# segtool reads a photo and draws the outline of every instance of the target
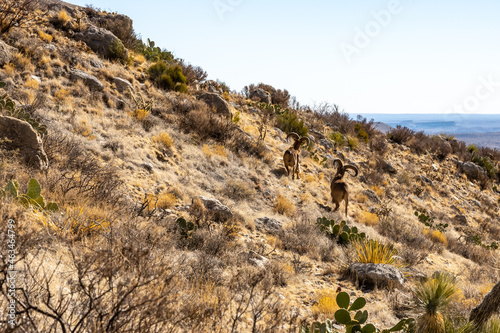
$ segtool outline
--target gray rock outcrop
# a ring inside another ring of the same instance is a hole
[[[0,41],[0,66],[3,66],[8,63],[12,60],[12,54],[8,45],[2,41]]]
[[[231,116],[232,114],[230,110],[230,108],[227,102],[219,95],[215,93],[204,93],[200,95],[199,94],[198,99],[205,102],[209,106],[214,108],[217,113],[226,116]]]
[[[82,80],[90,89],[100,91],[104,90],[104,86],[96,77],[81,70],[76,69],[71,71],[70,72],[70,78],[73,80]]]
[[[226,220],[230,219],[233,215],[233,214],[229,208],[221,203],[220,201],[214,198],[207,197],[203,196],[198,196],[195,198],[199,198],[207,210],[212,213],[217,220]]]
[[[354,263],[349,266],[348,271],[355,280],[359,281],[359,283],[363,285],[365,284],[378,286],[401,287],[404,282],[404,276],[402,272],[395,267],[390,265],[384,264],[362,263]]]
[[[108,58],[112,58],[112,47],[116,45],[116,44],[126,50],[119,38],[116,37],[113,33],[108,30],[101,28],[99,28],[93,25],[89,25],[87,29],[74,35],[74,39],[76,40],[85,42],[94,52],[104,57]]]
[[[25,121],[16,118],[5,116],[0,116],[0,140],[6,140],[1,144],[9,150],[18,150],[19,154],[24,158],[25,162],[38,168],[45,169],[48,167],[48,159],[43,149],[43,145],[41,139],[31,125]]]
[[[257,88],[250,92],[249,96],[251,100],[256,99],[257,99],[261,102],[269,104],[271,104],[272,99],[270,94],[264,90],[260,88]]]

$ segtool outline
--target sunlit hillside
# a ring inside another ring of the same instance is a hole
[[[500,332],[498,293],[500,277],[499,151],[468,145],[450,136],[428,136],[399,126],[385,135],[375,129],[373,121],[360,117],[352,119],[335,104],[300,105],[285,88],[250,82],[242,92],[233,91],[222,80],[210,80],[202,68],[173,56],[164,45],[136,38],[130,18],[91,7],[83,8],[55,1],[36,5],[36,0],[1,1],[0,6],[0,70],[1,92],[0,139],[1,287],[0,308],[5,309],[15,302],[15,326],[6,309],[2,312],[0,327],[5,332],[313,332],[316,320],[328,332],[373,332],[392,328],[400,332]],[[338,183],[334,198],[349,198],[341,202],[337,211],[332,200],[331,182]],[[284,154],[288,150],[293,158],[289,176],[285,168]],[[482,302],[490,291],[496,300]],[[292,177],[294,161],[298,172]],[[296,138],[303,141],[293,148]]]

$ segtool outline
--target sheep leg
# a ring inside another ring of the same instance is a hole
[[[347,218],[348,206],[348,200],[349,202],[348,198],[348,194],[346,192],[345,197],[345,214]]]

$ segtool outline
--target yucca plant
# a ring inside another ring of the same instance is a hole
[[[456,285],[454,277],[448,273],[437,273],[435,277],[425,282],[421,282],[416,285],[413,290],[413,294],[415,299],[415,305],[417,310],[420,310],[421,314],[417,319],[417,333],[440,333],[445,332],[445,325],[442,311],[445,309],[458,293],[459,289]]]
[[[399,267],[400,265],[396,263],[398,251],[395,249],[393,244],[382,244],[379,240],[365,239],[366,240],[357,241],[353,243],[357,253],[357,261],[361,263],[387,264],[392,265]]]

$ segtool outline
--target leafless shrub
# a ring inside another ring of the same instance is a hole
[[[295,252],[300,255],[307,255],[312,258],[322,258],[327,261],[334,258],[328,258],[328,253],[332,254],[332,250],[335,246],[324,234],[320,232],[319,228],[313,223],[304,218],[302,218],[293,223],[291,227],[284,230],[284,233],[279,235],[282,249]]]
[[[411,140],[414,137],[415,133],[414,131],[406,127],[402,127],[401,125],[397,125],[396,128],[391,130],[388,134],[388,138],[395,142],[399,144],[405,144]]]
[[[186,78],[187,84],[190,85],[194,84],[195,82],[200,83],[204,82],[207,78],[208,75],[206,71],[205,72],[202,68],[198,66],[194,66],[190,64],[186,64],[184,60],[181,59],[178,63],[181,67],[182,68],[182,72]]]
[[[0,2],[0,33],[3,34],[8,32],[12,27],[16,26],[18,27],[23,26],[29,21],[30,17],[39,4],[39,0],[22,0],[18,1],[14,0],[5,0]]]
[[[64,197],[71,192],[78,195],[83,194],[88,196],[99,202],[117,203],[121,196],[121,187],[123,183],[114,167],[107,165],[102,165],[92,153],[84,151],[75,141],[64,135],[52,133],[44,137],[44,145],[48,157],[51,164],[57,165],[57,168],[51,168],[52,173],[48,176],[49,190],[53,191],[59,189]]]
[[[382,220],[378,225],[378,230],[381,235],[387,237],[391,239],[395,242],[400,242],[406,245],[411,248],[420,250],[421,249],[427,249],[431,250],[435,247],[431,241],[426,237],[423,234],[419,228],[413,224],[398,220],[398,219],[389,217],[389,218]]]

